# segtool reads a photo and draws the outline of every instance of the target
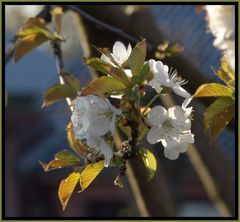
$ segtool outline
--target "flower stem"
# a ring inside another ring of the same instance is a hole
[[[143,116],[147,110],[153,103],[153,101],[154,103],[156,99],[159,98],[160,94],[161,96],[161,90],[159,93],[155,95],[147,105],[143,111]]]

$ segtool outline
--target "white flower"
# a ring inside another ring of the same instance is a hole
[[[112,106],[110,102],[106,99],[104,100],[96,96],[92,95],[77,97],[73,103],[73,113],[71,117],[71,120],[73,124],[73,130],[74,134],[77,139],[85,139],[91,134],[98,136],[102,136],[106,134],[106,133],[110,131],[113,133],[115,129],[115,125],[116,115],[120,115],[121,111]]]
[[[235,69],[235,6],[231,5],[206,5],[205,8],[207,12],[208,16],[208,26],[210,30],[215,37],[214,43],[214,46],[220,49],[225,51],[227,55],[229,60],[230,66],[234,71]]]
[[[181,85],[184,85],[186,82],[179,76],[178,76],[176,71],[170,73],[168,66],[163,64],[161,61],[156,61],[152,59],[148,61],[150,62],[149,63],[150,69],[152,72],[154,76],[153,78],[148,84],[154,88],[158,93],[160,92],[163,86],[166,87],[170,88],[177,94],[185,98],[189,97],[190,95],[187,91],[182,88]]]
[[[180,153],[186,152],[189,143],[194,143],[194,135],[192,134],[190,129],[191,127],[190,113],[189,112],[191,108],[181,107],[176,105],[172,107],[167,110],[161,106],[157,106],[152,109],[148,114],[148,119],[149,123],[153,126],[149,131],[147,135],[147,139],[149,143],[154,144],[161,141],[161,142],[164,147],[164,153],[166,158],[173,160],[177,159]]]
[[[108,167],[113,155],[113,151],[112,149],[105,141],[102,137],[98,137],[92,134],[90,134],[86,141],[86,142],[91,148],[95,148],[96,151],[98,151],[104,155],[105,161],[105,167]]]
[[[112,56],[119,66],[122,66],[128,59],[132,51],[132,48],[130,44],[129,44],[127,48],[126,48],[122,42],[116,41],[113,47],[113,51],[111,54]],[[102,54],[101,59],[111,64],[112,66],[116,67],[116,66],[106,55]],[[124,71],[127,76],[127,77],[132,78],[132,73],[130,69],[124,69]],[[110,98],[122,99],[122,95],[111,95]]]
[[[122,66],[128,59],[132,51],[132,48],[130,44],[129,43],[127,50],[123,43],[122,43],[118,41],[114,44],[113,48],[113,52],[111,54],[112,56],[119,66]],[[116,66],[107,56],[103,54],[101,57],[101,59],[113,65],[114,66]]]

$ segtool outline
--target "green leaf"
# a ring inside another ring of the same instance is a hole
[[[114,67],[109,63],[104,61],[99,58],[93,57],[93,58],[86,59],[88,58],[83,58],[84,63],[88,65],[92,68],[105,74],[110,75],[116,79],[122,82],[127,86],[131,85],[130,84],[130,81],[127,76],[123,69],[119,67],[118,68]]]
[[[134,47],[130,56],[130,67],[133,75],[140,75],[140,72],[144,63],[146,56],[146,40],[142,40],[141,42],[137,43],[138,44]]]
[[[99,173],[103,170],[104,166],[104,160],[102,160],[98,162],[93,164],[87,165],[86,167],[81,174],[80,181],[81,190],[77,192],[81,192],[83,191],[92,183]]]
[[[91,58],[88,59],[84,57],[83,60],[83,62],[92,68],[103,73],[108,74],[111,72],[112,66],[110,63],[104,61],[99,58],[95,57]]]
[[[39,46],[48,40],[48,39],[46,36],[42,35],[30,34],[32,35],[27,35],[27,36],[21,39],[18,39],[14,47],[14,62],[20,61],[19,60],[30,52],[35,48]]]
[[[64,211],[70,198],[79,180],[81,174],[77,172],[72,172],[74,173],[69,174],[69,176],[65,179],[62,180],[59,186],[58,193],[59,198],[61,202]]]
[[[71,121],[67,126],[66,131],[67,129],[67,139],[69,144],[74,151],[79,155],[83,157],[87,157],[87,156],[89,153],[89,151],[87,147],[79,140],[74,137],[73,129],[73,125]]]
[[[140,74],[138,76],[136,75],[132,77],[132,81],[133,85],[137,85],[136,84],[140,85],[144,83],[144,81],[146,81],[150,73],[150,68],[148,63],[145,63],[142,68]]]
[[[67,150],[63,150],[55,154],[55,159],[61,160],[68,163],[73,163],[80,162],[80,160],[74,155],[69,151]]]
[[[68,85],[69,85],[77,91],[80,91],[81,89],[80,85],[80,81],[73,75],[67,72],[63,71],[62,70],[61,74]]]
[[[114,78],[110,77],[103,76],[94,80],[92,80],[88,86],[84,88],[81,94],[82,96],[89,95],[101,95],[107,93],[112,93],[121,90],[125,89],[126,87],[122,82]]]
[[[221,66],[222,70],[226,73],[231,80],[235,80],[235,75],[233,71],[230,67],[228,59],[226,55],[221,59]]]
[[[47,172],[52,170],[68,167],[70,167],[74,164],[67,162],[66,162],[62,160],[56,159],[54,160],[53,160],[48,163],[46,163],[39,161],[40,164],[46,173]]]
[[[204,119],[205,129],[210,128],[211,134],[215,139],[219,134],[234,117],[235,115],[235,101],[232,99],[228,97],[221,97],[213,102],[207,109],[204,114]]]
[[[230,67],[228,61],[227,56],[223,56],[223,58],[221,60],[221,67],[220,69],[216,71],[216,75],[228,85],[234,86],[235,84],[235,75],[233,71]]]
[[[57,84],[49,88],[46,92],[44,96],[44,101],[42,107],[46,107],[53,103],[62,99],[68,98],[72,98],[76,97],[77,93],[77,91],[72,87],[68,85],[64,84]]]
[[[37,36],[42,35],[46,37],[48,39],[54,39],[54,35],[53,34],[46,26],[45,22],[42,18],[38,18],[37,17],[33,18],[29,18],[21,29],[16,34],[18,37],[23,38],[33,34]]]
[[[110,70],[112,71],[108,74],[110,75],[116,79],[117,79],[123,83],[128,87],[131,87],[130,81],[125,72],[122,68],[116,68],[114,67]]]
[[[196,91],[193,96],[196,97],[218,97],[216,96],[223,97],[232,97],[234,92],[232,88],[223,85],[218,83],[212,83],[208,84],[204,84],[199,87]]]
[[[147,171],[147,176],[149,182],[154,176],[157,168],[157,163],[155,157],[152,152],[149,151],[149,150],[145,148],[141,148],[140,150],[139,148],[139,152],[141,156]]]
[[[150,68],[149,63],[145,63],[143,66],[139,76],[139,82],[140,80],[139,84],[141,84],[146,80],[147,80],[150,73]]]
[[[120,67],[119,65],[115,60],[111,54],[108,48],[101,48],[94,46],[93,46],[97,51],[103,54],[108,57],[115,66]]]

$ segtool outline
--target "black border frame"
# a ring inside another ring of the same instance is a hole
[[[1,220],[67,220],[137,220],[202,220],[239,220],[239,203],[238,205],[239,189],[238,191],[239,186],[238,151],[238,137],[239,133],[238,129],[238,125],[235,128],[235,174],[235,215],[232,217],[117,217],[119,218],[111,217],[106,218],[102,217],[37,217],[6,217],[5,212],[5,157],[5,101],[5,55],[4,57],[5,49],[5,5],[58,5],[56,4],[63,5],[75,4],[82,5],[124,5],[128,4],[149,5],[206,5],[204,4],[213,5],[235,5],[235,40],[236,38],[235,47],[235,59],[236,63],[235,65],[236,79],[235,85],[237,106],[235,106],[235,113],[239,114],[238,113],[238,71],[239,53],[238,55],[239,44],[238,40],[239,40],[238,30],[239,24],[239,13],[238,15],[239,2],[237,1],[219,2],[203,1],[198,1],[190,2],[192,1],[182,2],[175,1],[167,2],[150,2],[146,1],[140,2],[123,1],[105,2],[70,2],[57,2],[53,1],[51,2],[37,1],[33,2],[23,1],[20,2],[8,1],[1,2],[2,18],[2,73],[2,128],[2,192],[2,199]],[[234,121],[238,124],[238,115],[237,114]]]

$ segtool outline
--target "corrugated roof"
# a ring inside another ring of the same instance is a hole
[[[214,38],[212,34],[207,31],[204,12],[198,13],[192,5],[161,5],[157,6],[150,6],[153,14],[155,18],[161,29],[171,42],[177,42],[183,46],[184,50],[183,54],[198,68],[202,71],[205,76],[211,80],[218,81],[218,78],[214,74],[211,68],[211,66],[216,68],[220,66],[221,52],[213,46],[213,42]]]

